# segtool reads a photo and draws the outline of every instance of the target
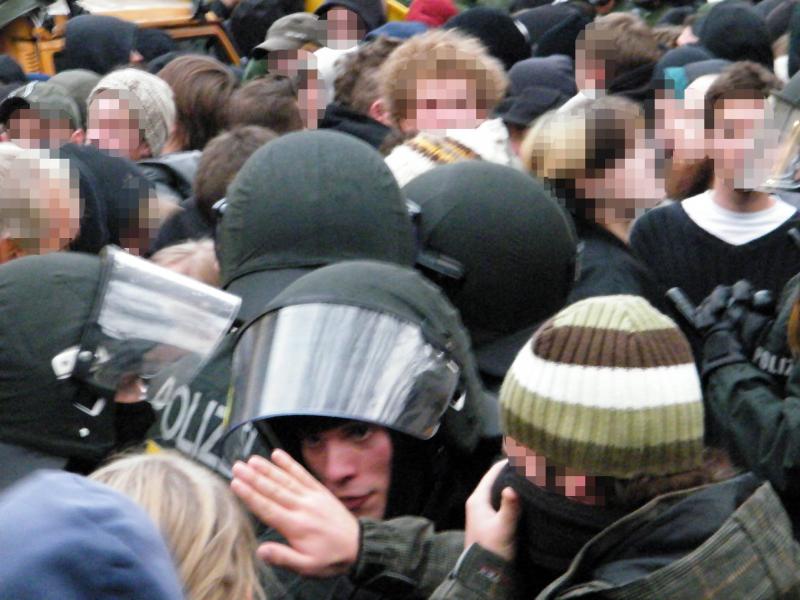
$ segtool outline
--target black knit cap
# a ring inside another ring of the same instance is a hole
[[[530,47],[525,36],[512,18],[501,10],[487,7],[476,7],[465,11],[451,18],[443,27],[447,29],[455,28],[467,34],[478,38],[487,48],[492,55],[501,61],[508,71],[517,62],[531,56]]]

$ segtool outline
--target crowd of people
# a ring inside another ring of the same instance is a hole
[[[198,8],[221,20],[244,60],[233,67],[213,47],[181,48],[166,33],[71,7],[54,77],[25,72],[10,56],[0,55],[0,588],[0,599],[284,600],[492,600],[570,598],[659,599],[800,598],[800,1],[728,0],[705,4],[682,0],[515,0],[511,5],[459,7],[450,0],[412,0],[405,21],[388,21],[382,0],[327,0],[313,13],[276,0],[215,0]]]

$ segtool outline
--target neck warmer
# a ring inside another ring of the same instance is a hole
[[[626,514],[625,511],[599,506],[585,505],[539,487],[531,482],[508,464],[500,473],[492,488],[492,502],[495,508],[499,508],[501,491],[506,487],[511,487],[520,497],[521,514],[517,530],[517,548],[515,564],[515,572],[521,576],[515,578],[518,586],[517,593],[522,597],[530,597],[566,571],[574,557],[589,540]]]

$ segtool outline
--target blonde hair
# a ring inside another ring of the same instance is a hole
[[[90,479],[103,483],[130,497],[145,510],[157,525],[167,544],[180,574],[188,600],[241,600],[251,598],[263,600],[264,595],[259,583],[255,563],[256,540],[251,522],[223,480],[207,469],[174,451],[162,451],[154,454],[133,454],[120,457],[90,475]]]
[[[165,247],[154,254],[150,259],[156,264],[186,275],[209,285],[219,287],[219,266],[212,240],[208,239],[189,241],[183,243]]]
[[[464,79],[475,83],[478,108],[488,113],[503,97],[508,86],[508,80],[502,64],[490,55],[485,46],[477,39],[452,30],[434,30],[412,37],[403,43],[390,54],[382,66],[379,77],[382,97],[391,118],[396,124],[410,116],[415,105],[416,85],[419,79]]]
[[[624,158],[627,151],[635,146],[636,132],[644,127],[641,111],[635,103],[620,97],[609,96],[597,100],[587,101],[566,111],[551,111],[541,116],[526,134],[520,149],[520,157],[525,168],[535,176],[547,182],[574,213],[585,216],[583,203],[576,196],[575,180],[598,175],[607,167],[611,167],[614,160]]]

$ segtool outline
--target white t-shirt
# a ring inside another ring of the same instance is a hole
[[[713,200],[713,189],[682,201],[682,206],[690,218],[701,228],[729,244],[734,245],[743,245],[761,237],[776,229],[794,215],[795,208],[777,197],[771,196],[775,201],[773,206],[757,212],[734,212],[720,206]]]

